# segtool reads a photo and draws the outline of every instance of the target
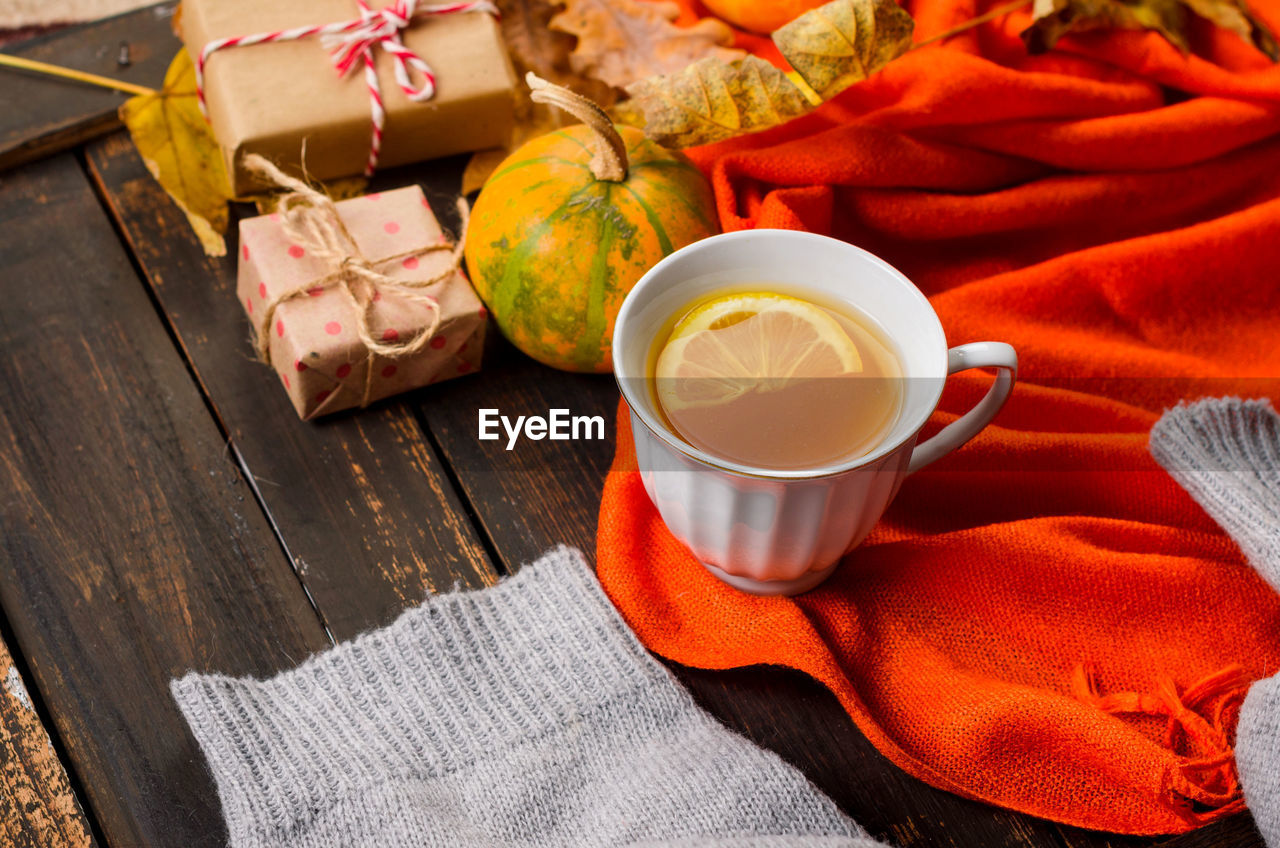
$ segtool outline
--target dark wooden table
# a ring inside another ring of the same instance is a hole
[[[235,257],[209,260],[121,133],[108,134],[119,95],[35,78],[0,76],[0,162],[26,160],[0,178],[0,846],[213,846],[226,842],[217,799],[198,750],[168,695],[168,680],[190,669],[265,676],[393,617],[431,592],[490,584],[555,544],[568,543],[593,556],[598,501],[613,442],[529,443],[514,453],[476,439],[476,409],[496,405],[510,416],[563,407],[613,420],[618,394],[610,377],[573,376],[540,367],[499,341],[490,351],[482,375],[440,384],[366,410],[311,424],[298,422],[272,372],[251,360],[247,322],[234,295]],[[797,766],[871,832],[897,845],[1064,848],[1263,846],[1249,817],[1242,814],[1173,840],[1134,839],[1082,831],[963,800],[907,777],[872,748],[825,689],[799,673],[771,667],[712,673],[676,667],[674,671],[713,715]],[[8,49],[154,85],[176,46],[162,12],[150,10]],[[461,159],[385,173],[376,188],[419,182],[442,211],[458,189]],[[131,40],[135,67],[113,67],[118,43]]]

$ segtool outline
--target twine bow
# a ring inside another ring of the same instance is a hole
[[[376,70],[374,47],[380,47],[394,57],[394,71],[397,84],[409,99],[419,103],[435,96],[435,76],[427,62],[403,44],[400,34],[418,18],[470,12],[486,12],[498,18],[498,8],[489,0],[475,0],[418,8],[418,0],[397,0],[385,8],[374,10],[363,0],[356,0],[361,16],[353,20],[213,40],[203,47],[195,61],[197,99],[203,114],[208,117],[204,89],[204,69],[210,56],[224,48],[302,39],[318,35],[327,49],[340,76],[348,74],[359,60],[364,65],[366,84],[370,98],[372,125],[370,151],[364,176],[371,176],[376,169],[380,156],[385,118],[385,110]],[[421,84],[415,84],[412,79],[414,71],[422,78]]]
[[[358,338],[369,352],[361,407],[369,403],[375,357],[401,358],[420,352],[435,334],[441,321],[441,308],[436,297],[421,291],[452,276],[459,271],[469,216],[467,202],[460,197],[457,206],[462,224],[456,244],[440,243],[373,260],[365,257],[344,224],[332,199],[303,181],[287,175],[268,160],[254,153],[244,158],[245,168],[275,185],[290,191],[279,199],[278,210],[285,234],[331,268],[326,275],[275,295],[264,306],[257,330],[256,349],[260,360],[270,365],[270,331],[279,305],[309,295],[317,289],[338,288],[355,313]],[[384,339],[376,337],[372,326],[375,299],[390,293],[425,306],[433,312],[430,324],[408,339]],[[379,266],[442,251],[450,253],[450,263],[434,276],[419,280],[395,279],[378,270]],[[319,413],[336,391],[313,414]]]

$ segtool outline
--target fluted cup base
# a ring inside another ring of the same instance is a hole
[[[703,562],[702,565],[714,576],[737,589],[752,594],[766,596],[788,596],[801,594],[815,588],[829,577],[838,566],[838,562],[820,570],[808,572],[800,577],[792,579],[762,580],[728,573],[716,566]]]

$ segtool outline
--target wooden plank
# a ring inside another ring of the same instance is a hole
[[[515,566],[535,558],[554,544],[570,544],[594,556],[596,523],[602,485],[613,455],[613,431],[619,392],[611,375],[586,375],[557,372],[526,358],[503,340],[486,360],[483,379],[439,384],[430,400],[421,404],[421,412],[504,563]],[[568,409],[575,415],[603,417],[607,438],[599,441],[521,441],[515,449],[508,452],[505,439],[481,442],[478,438],[478,409],[495,408],[512,419],[521,415],[548,415],[549,409]]]
[[[1064,848],[1137,848],[1141,846],[1157,846],[1161,848],[1267,848],[1250,814],[1246,811],[1214,822],[1180,836],[1151,839],[1097,833],[1068,827],[1062,827]]]
[[[0,170],[61,151],[118,128],[117,108],[130,95],[76,82],[9,68],[0,69]],[[47,36],[5,46],[4,52],[154,88],[161,86],[166,68],[181,45],[170,28],[176,2],[168,2],[90,24],[58,30]],[[127,45],[130,64],[122,67],[118,62],[122,45]]]
[[[1267,848],[1250,814],[1246,812],[1217,821],[1184,835],[1160,843],[1160,848]]]
[[[253,482],[327,626],[338,640],[392,619],[400,610],[421,600],[427,593],[457,586],[475,587],[492,583],[498,576],[433,450],[407,405],[395,400],[357,414],[340,414],[316,423],[299,422],[274,372],[253,360],[249,323],[235,294],[236,267],[234,241],[226,259],[205,258],[182,215],[149,176],[126,137],[117,134],[92,146],[87,157],[94,177],[231,440],[231,445],[254,477]],[[457,162],[444,167],[456,175]]]
[[[0,486],[0,595],[9,621],[107,842],[119,846],[212,846],[226,843],[217,799],[201,757],[167,690],[170,679],[192,669],[262,675],[294,664],[329,643],[254,497],[75,159],[65,154],[0,176],[0,252],[5,264],[0,321]]]
[[[86,848],[95,844],[87,820],[72,789],[66,772],[28,694],[27,688],[4,642],[0,640],[0,844],[17,848]]]

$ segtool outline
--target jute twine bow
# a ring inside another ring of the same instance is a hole
[[[317,289],[338,288],[357,317],[356,330],[368,353],[361,407],[369,403],[375,357],[398,359],[421,352],[435,334],[442,318],[438,299],[420,290],[448,279],[460,269],[470,208],[462,197],[456,202],[462,226],[457,241],[422,246],[409,251],[372,260],[364,256],[344,224],[332,199],[303,181],[287,175],[261,155],[248,154],[243,161],[246,169],[288,192],[280,198],[277,208],[285,234],[315,257],[329,265],[329,273],[273,296],[264,306],[257,330],[256,348],[259,360],[271,365],[270,331],[277,308],[282,304],[309,295]],[[431,323],[409,339],[376,339],[372,326],[375,296],[385,296],[389,292],[432,309]],[[434,276],[419,280],[394,279],[377,269],[381,266],[442,251],[451,254],[448,265]],[[312,414],[318,414],[338,394],[335,390]]]

